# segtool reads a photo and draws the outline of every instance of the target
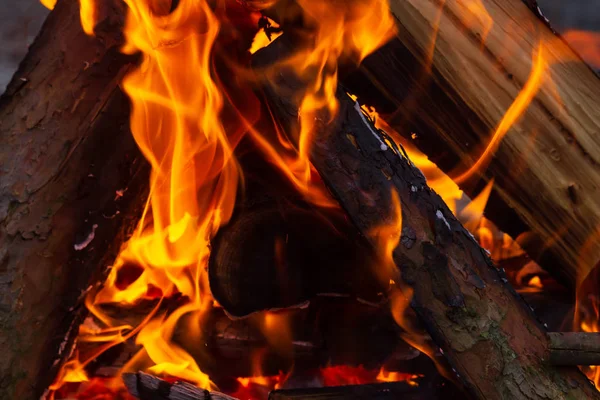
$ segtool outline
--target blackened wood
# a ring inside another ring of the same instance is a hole
[[[180,382],[170,383],[147,373],[140,372],[136,373],[129,373],[123,374],[123,380],[130,394],[141,400],[235,400],[237,399],[219,392],[204,390],[186,382]]]
[[[315,211],[297,204],[284,202],[279,205],[272,203],[248,209],[242,205],[231,222],[223,228],[214,241],[214,250],[211,255],[209,270],[211,291],[215,299],[233,316],[244,316],[254,312],[268,309],[288,307],[306,302],[318,294],[351,295],[373,302],[381,301],[383,289],[377,280],[369,258],[370,251],[353,227],[339,213],[322,215]]]
[[[572,332],[548,332],[550,343],[549,342],[550,354],[550,362],[555,365],[600,365],[600,333]]]
[[[81,317],[78,306],[87,288],[102,268],[111,264],[120,245],[136,222],[135,211],[139,201],[143,207],[143,194],[147,179],[144,164],[128,128],[128,101],[118,88],[118,84],[132,58],[119,54],[123,2],[103,2],[107,16],[99,20],[97,39],[86,36],[80,27],[79,1],[63,0],[56,5],[0,101],[0,285],[0,346],[3,350],[3,360],[0,364],[0,399],[38,399],[51,382],[62,358],[66,357]]]
[[[414,290],[411,305],[430,334],[471,394],[477,398],[600,398],[598,392],[576,368],[561,369],[548,365],[548,336],[531,311],[509,284],[504,273],[496,268],[486,252],[452,214],[439,196],[428,187],[423,175],[402,152],[382,143],[383,139],[342,88],[338,89],[339,112],[333,120],[327,115],[319,115],[315,121],[315,133],[311,159],[326,184],[362,234],[373,240],[372,233],[376,227],[392,223],[392,190],[397,192],[401,201],[402,217],[402,237],[393,257],[402,281]],[[288,129],[297,129],[298,105],[268,84],[263,93],[280,124]],[[287,54],[289,47],[282,37],[263,50],[256,53],[255,63],[259,68]],[[277,77],[278,88],[301,89],[302,85],[289,72],[279,70]]]

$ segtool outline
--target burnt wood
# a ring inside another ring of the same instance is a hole
[[[397,281],[413,288],[411,306],[429,333],[470,393],[477,398],[599,398],[600,394],[576,368],[555,368],[548,363],[549,341],[545,331],[528,307],[509,284],[503,271],[497,269],[486,252],[452,214],[439,196],[428,187],[424,177],[401,150],[383,142],[384,138],[372,125],[340,86],[338,91],[339,113],[332,119],[326,114],[318,116],[315,122],[315,141],[312,146],[311,159],[324,181],[358,229],[365,237],[373,240],[371,234],[375,228],[391,222],[392,210],[392,190],[397,192],[401,201],[402,219],[402,238],[392,254],[398,269]],[[264,97],[280,124],[288,129],[297,129],[298,107],[290,98],[279,95],[284,87],[298,89],[303,85],[289,71],[277,70],[277,90],[269,84],[264,89]],[[256,53],[255,66],[262,67],[286,55],[290,47],[283,36],[266,48]]]
[[[147,168],[128,129],[128,101],[118,88],[118,83],[132,60],[119,53],[122,2],[103,2],[107,17],[100,19],[96,38],[87,37],[80,28],[79,1],[64,0],[57,3],[0,101],[0,266],[0,346],[3,350],[3,360],[0,364],[0,399],[39,399],[54,377],[61,360],[67,357],[82,316],[79,306],[88,286],[102,277],[102,268],[111,264],[120,246],[137,222],[148,180]]]

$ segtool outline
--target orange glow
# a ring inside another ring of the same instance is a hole
[[[382,367],[377,376],[376,379],[381,382],[395,382],[404,381],[413,386],[418,386],[418,382],[416,380],[424,375],[417,375],[408,373],[388,371],[383,367]]]
[[[465,13],[462,20],[471,31],[478,33],[481,37],[482,46],[483,46],[489,33],[493,26],[493,20],[481,0],[466,0],[459,4],[463,5],[466,9]]]
[[[453,178],[456,183],[460,184],[466,181],[475,174],[480,173],[484,170],[493,155],[496,151],[504,137],[512,127],[515,122],[520,118],[536,95],[541,85],[547,67],[547,63],[544,54],[544,46],[540,45],[537,51],[537,56],[533,64],[531,73],[525,85],[507,111],[499,124],[485,150],[475,163],[465,172]]]
[[[561,35],[569,44],[588,64],[595,68],[600,68],[600,32],[586,31],[570,30]]]
[[[539,276],[533,276],[529,281],[527,285],[531,287],[542,289],[543,287],[543,285],[541,280]]]
[[[375,243],[377,253],[381,258],[380,266],[377,272],[382,283],[388,281],[397,275],[397,270],[393,255],[395,249],[398,245],[400,241],[402,228],[402,215],[400,199],[398,194],[395,189],[392,189],[391,196],[391,213],[386,222],[372,231],[370,235]]]
[[[283,355],[292,356],[292,340],[293,340],[291,328],[291,314],[287,312],[264,312],[262,316],[262,320],[259,324],[261,331],[273,349]]]
[[[461,221],[468,230],[475,233],[479,227],[494,183],[494,179],[491,179],[483,190],[465,207],[460,211]]]
[[[60,388],[63,384],[67,382],[71,383],[88,381],[89,379],[86,372],[85,373],[84,367],[76,358],[67,362],[63,367],[60,372],[61,375],[58,377],[57,382],[50,386],[50,390],[56,390]]]

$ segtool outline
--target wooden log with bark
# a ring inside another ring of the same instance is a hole
[[[147,185],[147,168],[129,131],[127,98],[119,91],[118,84],[132,59],[119,53],[122,2],[103,2],[106,13],[102,14],[96,29],[98,38],[85,36],[80,25],[79,2],[72,0],[58,1],[0,101],[0,311],[0,347],[4,350],[0,367],[0,398],[38,399],[50,384],[62,360],[66,358],[81,318],[78,307],[89,283],[102,279],[102,266],[110,265],[129,230],[136,225]]]
[[[393,252],[393,259],[398,269],[397,281],[410,286],[414,292],[411,301],[411,306],[466,388],[475,398],[599,398],[600,394],[576,368],[559,368],[551,366],[548,361],[549,340],[544,329],[508,282],[504,273],[496,268],[486,252],[452,214],[439,196],[428,187],[424,177],[403,152],[394,147],[377,131],[343,89],[338,88],[339,111],[335,119],[325,113],[316,118],[311,160],[328,187],[361,233],[376,247],[378,241],[371,236],[375,229],[391,222],[393,211],[392,191],[396,191],[401,201],[402,225],[400,242]],[[289,132],[297,128],[299,105],[280,93],[302,88],[302,83],[289,71],[278,70],[275,89],[271,84],[264,88],[265,99],[280,124]],[[283,36],[256,54],[255,65],[260,69],[290,53],[290,46]]]
[[[555,365],[600,365],[600,333],[572,332],[549,332],[551,354],[550,352],[550,362]]]
[[[499,144],[491,160],[469,179],[459,184],[470,195],[477,194],[484,184],[494,178],[494,187],[485,215],[513,237],[528,231],[535,234],[524,243],[525,250],[562,282],[574,288],[600,260],[600,208],[598,204],[600,181],[598,132],[600,128],[600,81],[595,73],[536,15],[520,0],[484,0],[476,2],[427,0],[390,0],[390,9],[397,21],[398,37],[365,60],[360,73],[347,76],[343,82],[363,101],[374,106],[396,131],[411,141],[444,171],[455,178],[465,172],[481,155],[506,112],[528,80],[540,43],[547,66],[537,95]]]

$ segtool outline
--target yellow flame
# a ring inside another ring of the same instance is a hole
[[[97,11],[95,3],[93,3],[97,0],[80,0],[80,18],[82,27],[85,33],[91,36],[94,35],[94,28],[96,24],[97,20]]]
[[[332,205],[326,194],[316,191],[311,183],[317,175],[309,160],[309,156],[315,133],[315,121],[321,112],[328,111],[331,118],[336,114],[338,107],[336,96],[338,64],[340,58],[349,57],[359,62],[386,42],[394,35],[396,30],[393,18],[390,13],[387,0],[348,0],[343,2],[329,1],[299,0],[302,17],[309,29],[306,42],[300,49],[287,59],[277,64],[272,70],[276,77],[282,67],[291,68],[306,84],[306,89],[301,93],[294,93],[295,97],[299,97],[299,129],[292,146],[284,134],[279,134],[280,143],[275,144],[265,140],[259,132],[251,132],[258,143],[295,184],[313,203],[324,206]],[[281,156],[293,149],[294,157]],[[276,78],[271,81],[276,84]]]
[[[540,289],[543,288],[543,285],[541,280],[539,276],[533,276],[529,281],[527,285],[531,287],[538,288]]]
[[[472,176],[477,173],[481,173],[499,146],[502,140],[514,124],[523,114],[536,95],[541,85],[547,67],[547,63],[544,54],[544,47],[541,43],[537,51],[537,56],[533,64],[531,73],[525,85],[507,111],[499,124],[485,150],[475,163],[465,172],[453,178],[456,183],[460,184],[466,181]]]
[[[265,31],[265,28],[261,28],[254,37],[250,50],[251,55],[255,53],[259,50],[269,45],[272,41],[276,39],[283,34],[283,31],[275,32],[271,33],[270,39]],[[270,23],[272,27],[277,28],[280,26],[273,21],[269,19],[269,23]]]
[[[177,334],[200,343],[202,319],[213,304],[206,272],[210,241],[217,231],[232,216],[240,175],[229,138],[220,120],[224,97],[211,74],[211,53],[221,25],[206,0],[181,0],[172,12],[168,2],[161,3],[151,0],[124,0],[128,8],[124,34],[124,53],[142,53],[141,65],[125,77],[122,85],[132,102],[131,127],[135,140],[152,167],[149,199],[135,233],[124,246],[102,287],[91,292],[86,301],[89,311],[103,327],[88,326],[81,330],[80,340],[101,343],[100,351],[137,334],[136,343],[143,348],[126,365],[125,370],[148,368],[151,372],[179,377],[205,388],[212,388],[210,380],[190,354],[172,339]],[[280,134],[279,143],[284,147],[276,150],[269,142],[264,146],[296,185],[306,193],[315,192],[315,172],[308,159],[311,141],[313,117],[321,110],[336,111],[337,63],[340,56],[349,55],[359,61],[391,37],[394,26],[385,0],[353,1],[344,4],[345,12],[339,12],[339,3],[300,1],[303,11],[313,30],[311,42],[283,63],[292,67],[308,84],[307,90],[297,94],[300,99],[301,133],[293,145]],[[135,328],[109,317],[102,307],[108,304],[135,305],[144,300],[167,297],[178,292],[189,302],[169,314],[154,317],[161,303]],[[261,327],[271,345],[283,349],[291,348],[291,334],[286,316],[266,313]],[[90,0],[81,0],[81,23],[86,33],[92,34],[97,17],[95,3]],[[62,382],[84,368],[91,358],[81,364],[76,358],[77,364],[69,364],[63,369]],[[139,268],[138,274],[124,284],[120,279],[133,266]],[[293,163],[281,156],[281,151],[297,152]],[[248,126],[254,136],[261,135]]]
[[[50,10],[53,10],[56,4],[57,0],[40,0],[41,4]]]
[[[380,382],[397,382],[404,381],[412,386],[417,387],[418,385],[417,379],[425,375],[421,375],[406,373],[391,371],[387,371],[383,366],[377,375],[376,380]]]
[[[494,179],[491,179],[486,186],[466,207],[461,210],[461,221],[468,230],[472,232],[476,232],[480,225],[483,215],[486,206],[494,183]]]

